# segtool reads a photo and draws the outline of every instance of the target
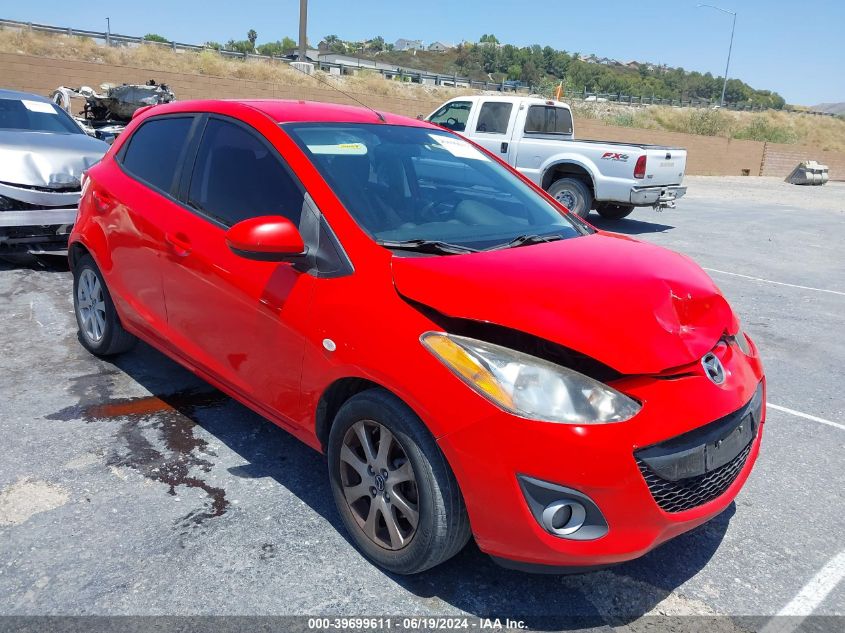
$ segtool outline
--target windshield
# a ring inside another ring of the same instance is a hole
[[[0,99],[0,129],[6,129],[69,134],[80,134],[84,133],[74,121],[63,111],[53,104],[43,101],[23,99]]]
[[[284,128],[306,153],[358,224],[379,242],[436,241],[473,249],[493,248],[508,244],[518,238],[545,236],[564,239],[584,234],[588,230],[577,225],[515,175],[467,142],[448,132],[423,128],[374,124],[322,123],[318,124],[285,124]]]

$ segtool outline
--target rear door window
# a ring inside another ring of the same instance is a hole
[[[525,129],[525,134],[562,135],[567,135],[572,133],[572,117],[569,109],[552,106],[535,106],[529,106],[526,118]]]
[[[120,161],[125,170],[134,177],[165,193],[171,193],[194,116],[151,119],[142,124],[132,135]]]
[[[229,227],[247,218],[269,215],[281,215],[299,225],[305,193],[265,139],[242,126],[226,120],[211,118],[207,124],[199,148],[190,185],[188,203],[201,213]]]
[[[502,135],[507,133],[513,104],[503,102],[487,101],[480,108],[475,132],[491,134],[498,134]]]

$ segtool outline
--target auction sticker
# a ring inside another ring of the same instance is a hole
[[[436,134],[429,134],[430,137],[443,148],[450,152],[454,157],[461,158],[486,161],[490,160],[484,154],[468,143],[455,138]]]
[[[58,114],[51,103],[23,99],[22,102],[27,109],[33,112],[54,114]]]

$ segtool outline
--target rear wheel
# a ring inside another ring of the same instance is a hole
[[[573,178],[561,178],[553,183],[548,190],[549,194],[568,209],[574,214],[582,218],[587,218],[593,203],[593,195],[588,186],[580,180]]]
[[[403,574],[417,573],[443,562],[461,550],[470,537],[468,517],[456,480],[436,443],[417,416],[394,395],[379,389],[372,389],[354,396],[342,406],[331,428],[328,449],[329,476],[335,503],[348,532],[359,549],[376,564],[392,572]]]
[[[635,207],[627,205],[620,205],[608,203],[602,203],[597,205],[596,209],[600,216],[607,219],[616,220],[624,218],[631,214]]]
[[[77,261],[73,271],[74,285],[74,309],[79,329],[79,340],[88,351],[98,356],[110,356],[127,351],[135,345],[137,339],[123,328],[101,273],[90,255],[83,255]]]

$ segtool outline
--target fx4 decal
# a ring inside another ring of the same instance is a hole
[[[622,161],[625,162],[629,160],[629,155],[625,154],[611,152],[607,152],[601,157],[603,161],[604,160]]]

